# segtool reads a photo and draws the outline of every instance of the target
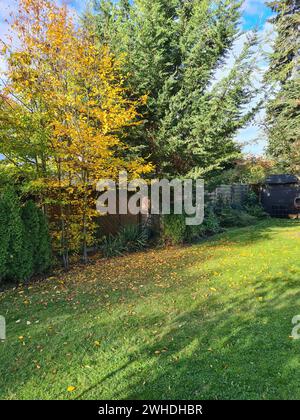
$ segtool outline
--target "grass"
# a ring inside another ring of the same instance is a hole
[[[7,321],[7,341],[0,343],[0,399],[300,399],[300,341],[291,339],[292,318],[300,313],[300,231],[298,222],[270,220],[249,228],[232,230],[211,240],[195,246],[155,250],[106,261],[100,260],[91,267],[77,269],[23,289],[5,291],[0,294],[0,314],[5,316]]]

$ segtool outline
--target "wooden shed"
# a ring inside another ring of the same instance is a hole
[[[285,175],[272,175],[267,178],[261,190],[261,202],[266,212],[273,217],[296,217],[300,215],[300,182],[298,176],[283,174]]]

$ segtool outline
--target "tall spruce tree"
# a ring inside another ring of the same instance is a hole
[[[158,174],[170,176],[202,176],[227,165],[241,152],[234,140],[235,134],[252,118],[255,111],[247,106],[252,100],[256,93],[251,81],[254,66],[253,51],[255,36],[250,38],[229,75],[213,84],[215,71],[224,64],[227,55],[239,33],[240,9],[242,1],[230,0],[143,0],[127,1],[96,0],[94,21],[100,40],[109,44],[115,55],[126,54],[125,72],[129,75],[129,91],[138,96],[148,95],[147,105],[139,111],[145,116],[145,121],[137,128],[132,129],[128,137],[131,148],[154,162]]]
[[[277,31],[277,36],[274,47],[274,50],[270,58],[270,68],[267,74],[267,80],[270,84],[273,98],[268,102],[266,123],[269,143],[268,149],[271,156],[275,157],[284,169],[292,172],[299,173],[300,169],[300,155],[299,151],[300,145],[300,0],[283,0],[268,2],[269,5],[276,14],[272,21]]]

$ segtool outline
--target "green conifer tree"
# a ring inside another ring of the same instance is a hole
[[[32,200],[25,203],[22,209],[22,219],[25,227],[26,239],[26,244],[25,244],[32,256],[33,270],[34,274],[43,274],[51,267],[51,250],[50,239],[46,219],[43,213]]]
[[[267,81],[271,87],[271,92],[272,96],[267,107],[267,115],[266,122],[269,145],[268,150],[271,156],[275,158],[284,169],[291,172],[299,173],[300,169],[300,56],[300,0],[278,0],[267,3],[275,13],[275,17],[271,20],[275,26],[277,34],[273,52],[270,57],[270,67],[267,76]]]
[[[145,0],[125,1],[96,0],[95,19],[98,33],[101,40],[107,42],[117,56],[125,52],[126,57],[124,70],[129,76],[129,91],[136,95],[148,94],[148,102],[141,112],[145,117],[144,123],[130,132],[128,138],[131,148],[155,163],[158,174],[173,176],[200,176],[222,168],[236,158],[241,151],[234,141],[235,133],[250,121],[254,112],[246,109],[257,91],[251,85],[251,77],[254,66],[252,55],[255,36],[250,39],[229,76],[212,86],[216,70],[222,66],[228,53],[239,33],[240,10],[241,2],[234,0]]]
[[[3,257],[0,258],[4,262],[1,262],[1,272],[0,276],[2,280],[15,281],[25,281],[29,279],[33,273],[33,261],[31,249],[27,245],[27,241],[31,239],[27,237],[25,228],[21,216],[21,209],[19,200],[13,189],[8,187],[1,195],[0,215],[1,221],[5,221],[5,225],[1,227],[1,235],[0,242],[2,242],[1,249],[3,253]],[[4,216],[4,212],[6,212],[6,216]]]

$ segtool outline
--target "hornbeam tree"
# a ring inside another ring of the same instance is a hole
[[[49,205],[54,204],[60,208],[58,216],[60,228],[53,236],[59,240],[59,247],[64,259],[65,266],[68,266],[69,250],[83,249],[83,260],[87,262],[87,248],[93,237],[95,206],[93,195],[96,183],[103,178],[116,178],[119,171],[125,169],[133,176],[151,171],[152,167],[141,159],[132,158],[126,154],[127,146],[123,140],[125,128],[138,124],[138,114],[137,107],[145,104],[146,96],[136,100],[131,100],[124,87],[124,81],[120,74],[121,62],[111,55],[107,47],[96,45],[90,33],[80,27],[68,13],[66,7],[60,7],[50,0],[20,0],[18,11],[12,27],[18,38],[16,46],[4,44],[3,51],[7,59],[8,66],[1,98],[8,107],[14,101],[14,108],[22,110],[12,114],[12,118],[1,122],[1,128],[8,133],[6,137],[7,151],[16,160],[24,158],[25,152],[18,152],[23,148],[30,157],[32,142],[41,138],[43,155],[38,147],[36,161],[42,163],[43,173],[37,180],[45,185],[45,202]],[[19,115],[30,116],[24,130],[26,134],[32,133],[27,142],[25,136],[18,136],[20,122]],[[31,126],[33,119],[37,123]]]

